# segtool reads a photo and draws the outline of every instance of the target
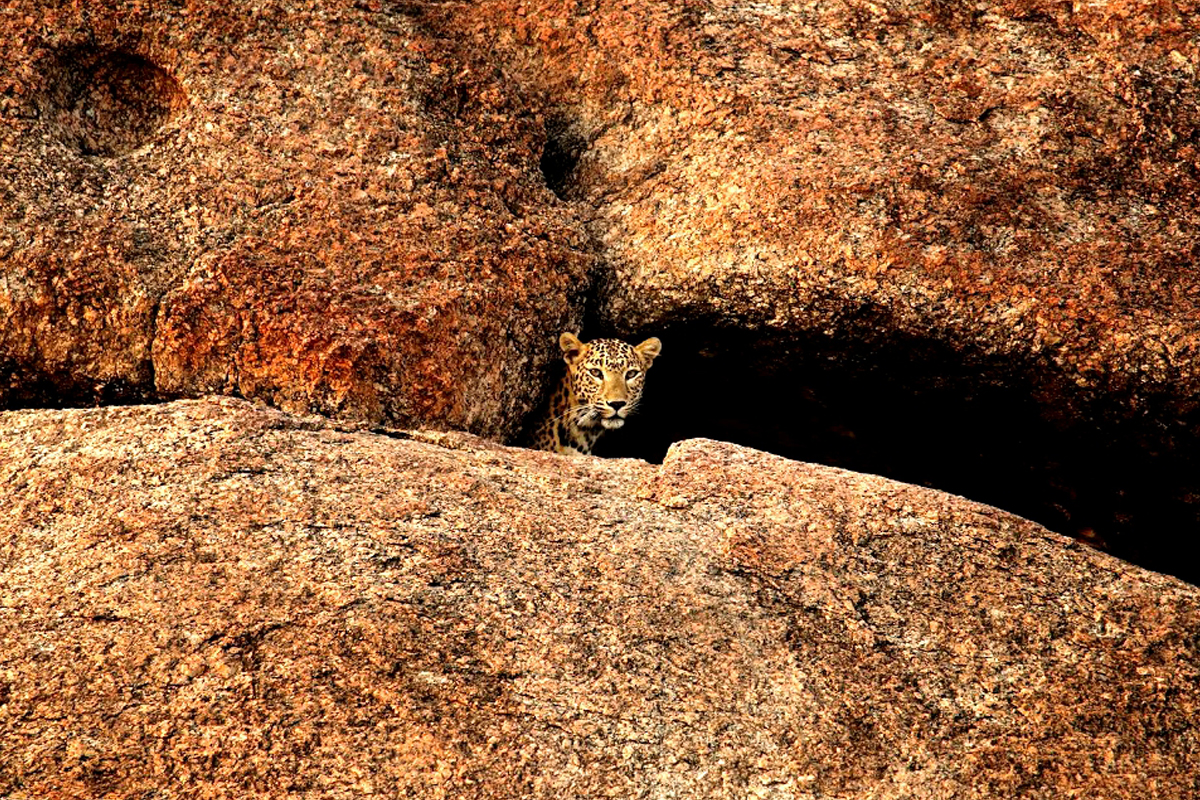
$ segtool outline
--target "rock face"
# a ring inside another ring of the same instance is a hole
[[[1121,552],[1173,569],[1180,557],[1172,532],[1200,525],[1200,272],[1200,103],[1197,5],[1004,3],[967,6],[933,2],[738,2],[487,0],[478,3],[414,4],[424,24],[469,39],[550,108],[558,190],[588,208],[590,229],[611,272],[594,313],[598,330],[661,335],[666,346],[660,376],[677,369],[659,413],[647,406],[648,429],[664,431],[652,449],[630,453],[659,458],[669,442],[692,435],[734,439],[803,458],[927,482],[1019,510],[1067,532],[1099,533]]]
[[[378,4],[267,0],[247,9],[223,3],[59,3],[19,0],[0,14],[0,306],[0,405],[67,404],[221,392],[259,398],[281,407],[361,419],[448,425],[508,437],[537,398],[555,333],[578,324],[591,260],[582,228],[541,179],[542,125],[495,71],[465,71],[454,47]]]
[[[0,295],[0,404],[9,407],[174,398],[214,392],[261,399],[283,409],[395,424],[459,428],[510,441],[546,386],[555,335],[587,321],[585,335],[662,336],[666,353],[642,416],[651,434],[612,452],[660,460],[671,441],[698,436],[735,440],[787,455],[934,485],[1006,507],[1155,567],[1179,568],[1177,532],[1200,526],[1200,278],[1200,103],[1196,4],[1104,4],[1084,9],[1031,1],[972,7],[922,2],[860,3],[496,0],[467,3],[266,0],[247,13],[217,2],[61,4],[17,0],[0,13]]]
[[[713,437],[958,490],[1199,580],[1177,543],[1200,523],[1200,149],[1196,4],[1007,4],[482,0],[470,3],[300,0],[70,3],[12,0],[0,16],[0,408],[237,394],[330,422],[224,398],[82,411],[11,411],[0,425],[0,797],[367,797],[1186,798],[1200,795],[1200,590],[1085,548],[1034,523],[952,495],[711,441]],[[566,459],[456,434],[404,433],[389,425],[452,427],[509,440],[538,400],[558,332],[585,324],[584,334],[663,337],[641,417],[602,445],[661,461]]]
[[[1194,2],[1163,12],[1147,6],[1108,5],[1079,14],[1055,4],[1013,3],[966,9],[922,2],[816,4],[602,0],[584,5],[538,0],[486,0],[471,4],[431,4],[425,18],[495,44],[490,53],[558,109],[557,136],[569,170],[560,183],[596,213],[590,224],[615,272],[599,317],[633,329],[700,321],[765,331],[822,331],[864,336],[861,323],[887,317],[893,332],[942,337],[992,353],[1045,354],[1049,364],[1087,389],[1129,393],[1168,383],[1196,388],[1200,314],[1200,280],[1191,266],[1200,248],[1200,100]]]
[[[592,796],[965,798],[1030,797],[1183,798],[1200,793],[1200,591],[1090,550],[1024,520],[950,495],[699,439],[678,444],[661,466],[622,460],[576,459],[500,447],[462,434],[377,436],[226,399],[113,409],[10,412],[0,416],[0,487],[8,506],[0,525],[0,795],[15,798],[76,797],[588,797]]]

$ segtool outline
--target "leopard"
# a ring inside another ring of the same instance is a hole
[[[635,346],[618,339],[605,338],[583,342],[576,333],[562,332],[558,341],[567,370],[552,394],[548,407],[533,432],[533,447],[566,455],[591,455],[598,439],[606,432],[620,429],[640,403],[646,374],[661,351],[661,340],[653,336]]]

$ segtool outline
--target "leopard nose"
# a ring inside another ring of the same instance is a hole
[[[618,411],[626,405],[627,405],[626,401],[616,400],[611,400],[607,403],[614,411]]]

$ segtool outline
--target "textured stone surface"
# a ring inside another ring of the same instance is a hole
[[[566,189],[596,210],[593,226],[616,273],[602,314],[627,326],[654,327],[685,317],[780,329],[847,329],[850,304],[885,308],[897,328],[942,333],[994,350],[1047,351],[1059,367],[1093,388],[1144,387],[1174,380],[1195,388],[1200,282],[1191,266],[1200,246],[1197,203],[1200,124],[1195,4],[1104,3],[1077,14],[1062,5],[1030,3],[986,4],[966,9],[938,3],[794,3],[488,0],[471,4],[432,4],[427,16],[498,43],[489,51],[561,110],[561,139],[581,156]]]
[[[0,492],[7,499],[0,532],[0,793],[19,800],[52,797],[558,797],[1185,798],[1200,794],[1200,592],[1082,547],[1034,524],[954,496],[708,441],[680,443],[661,467],[627,460],[574,459],[505,448],[459,434],[382,435],[336,429],[326,422],[221,400],[80,411],[25,411],[0,414]]]
[[[590,258],[582,228],[541,179],[542,125],[494,70],[466,71],[453,43],[422,32],[384,4],[279,0],[252,3],[54,3],[20,0],[0,11],[0,315],[0,405],[55,404],[217,392],[261,398],[281,407],[373,420],[434,422],[506,437],[533,403],[557,331],[577,324]]]
[[[595,312],[601,331],[661,336],[680,363],[664,358],[660,378],[681,363],[676,389],[650,427],[670,428],[665,441],[691,435],[740,439],[812,459],[931,482],[1021,509],[1062,530],[1103,536],[1124,553],[1170,568],[1180,560],[1176,536],[1200,524],[1200,272],[1200,101],[1197,3],[1054,3],[826,2],[486,0],[478,3],[412,4],[426,24],[466,37],[552,112],[562,193],[588,209],[591,230],[612,273]],[[754,395],[749,402],[693,376],[714,374]],[[773,393],[785,398],[773,414],[758,402]]]
[[[233,9],[222,3],[50,3],[15,0],[0,11],[0,252],[0,406],[59,405],[219,392],[342,417],[462,428],[509,441],[544,385],[555,334],[588,318],[585,335],[662,336],[667,346],[635,433],[609,440],[617,452],[659,459],[671,441],[703,435],[969,494],[1200,583],[1200,571],[1179,554],[1200,522],[1200,356],[1197,45],[1196,3],[1087,5],[830,2],[818,3],[648,0],[427,2],[273,0]],[[591,270],[601,277],[588,315],[583,313]]]

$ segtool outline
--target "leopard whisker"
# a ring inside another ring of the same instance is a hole
[[[551,419],[552,422],[565,421],[569,418],[573,419],[577,419],[581,416],[581,412],[587,411],[591,406],[587,404],[581,404],[569,408],[564,412]]]

